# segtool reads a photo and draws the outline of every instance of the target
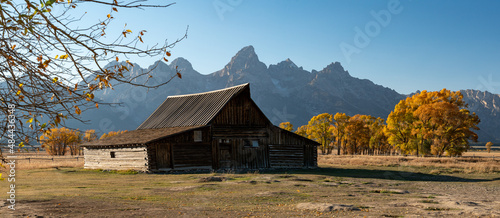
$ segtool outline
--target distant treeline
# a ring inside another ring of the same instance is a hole
[[[321,143],[321,153],[330,155],[336,146],[338,154],[381,154],[396,153],[426,156],[430,155],[441,156],[445,155],[452,156],[460,156],[470,148],[470,142],[477,142],[478,136],[473,130],[480,130],[477,126],[480,121],[479,117],[468,110],[468,106],[463,100],[463,95],[458,91],[454,92],[444,89],[440,91],[432,92],[423,91],[400,101],[395,107],[386,120],[368,115],[359,115],[349,116],[344,113],[338,113],[334,115],[326,113],[312,117],[308,124],[297,128],[296,133],[303,136]],[[292,131],[294,127],[290,122],[280,124],[281,128]]]

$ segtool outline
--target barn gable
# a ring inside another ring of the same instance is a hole
[[[186,95],[170,96],[136,129],[154,129],[170,127],[189,126],[200,126],[209,124],[221,109],[235,96],[245,90],[249,90],[249,83],[220,90],[202,93]]]

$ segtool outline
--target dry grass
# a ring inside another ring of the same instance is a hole
[[[464,157],[491,157],[500,158],[500,151],[491,151],[489,154],[487,151],[483,150],[481,151],[469,151],[464,153],[463,156]]]
[[[388,166],[393,167],[402,166],[406,167],[410,166],[413,167],[428,168],[431,174],[437,174],[445,172],[451,173],[458,172],[472,173],[476,172],[483,173],[493,173],[500,172],[500,158],[477,157],[462,157],[454,158],[444,157],[440,158],[434,157],[413,157],[391,156],[367,156],[363,155],[355,156],[320,155],[318,155],[318,165],[341,165],[364,166]]]
[[[24,170],[29,169],[40,169],[60,167],[83,167],[84,161],[83,156],[52,156],[44,154],[32,154],[23,154],[17,155],[16,154],[17,158],[7,158],[7,161],[14,159],[16,160],[16,169]]]

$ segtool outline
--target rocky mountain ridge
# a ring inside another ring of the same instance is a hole
[[[250,82],[252,98],[272,122],[277,125],[281,122],[290,121],[296,127],[306,124],[311,117],[321,113],[333,113],[342,112],[349,115],[364,114],[385,118],[399,101],[407,97],[389,88],[375,84],[369,80],[352,77],[342,66],[339,62],[332,63],[321,70],[309,72],[298,66],[290,59],[268,66],[260,61],[252,46],[247,46],[240,50],[221,70],[205,75],[198,72],[194,69],[189,61],[183,58],[177,58],[169,65],[159,61],[147,69],[152,69],[152,76],[147,84],[157,84],[167,80],[176,73],[175,66],[181,71],[183,78],[173,80],[168,84],[155,89],[148,90],[141,88],[124,85],[115,86],[115,90],[96,93],[96,97],[105,102],[121,103],[118,107],[103,106],[99,109],[86,111],[82,118],[89,121],[86,125],[73,121],[68,121],[67,125],[74,128],[87,129],[95,129],[99,132],[136,129],[169,95],[187,94],[209,91]],[[481,120],[480,141],[500,141],[500,95],[474,90],[463,90],[464,99],[470,105],[470,109],[478,114]],[[130,73],[137,74],[145,69],[135,64]]]

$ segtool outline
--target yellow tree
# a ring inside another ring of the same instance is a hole
[[[366,115],[359,115],[359,114],[350,118],[345,130],[346,132],[347,148],[347,152],[351,154],[359,154],[363,152],[367,152],[369,147],[370,135],[370,131],[368,123],[373,117]]]
[[[387,137],[384,131],[386,127],[384,119],[380,118],[376,118],[369,124],[370,134],[370,139],[369,144],[372,151],[371,153],[374,154],[376,150],[376,154],[389,153],[390,151],[390,145],[389,145]]]
[[[423,128],[423,137],[428,140],[432,140],[431,148],[431,152],[436,155],[441,156],[446,152],[449,156],[459,156],[469,148],[469,141],[477,141],[478,135],[471,130],[479,130],[477,125],[480,121],[478,117],[475,113],[471,114],[468,110],[458,108],[458,106],[448,102],[438,102],[430,104],[424,105],[415,111],[415,113],[420,120],[427,120],[429,121],[427,126]]]
[[[487,142],[485,146],[486,146],[487,152],[490,153],[491,152],[491,148],[493,144],[492,142]]]
[[[111,131],[106,134],[106,133],[103,134],[100,138],[100,139],[104,139],[105,138],[114,136],[127,132],[127,130],[123,130],[125,131]]]
[[[94,129],[89,129],[85,131],[83,139],[85,142],[89,142],[93,141],[97,139],[97,135]]]
[[[408,98],[400,101],[396,106],[394,110],[389,115],[387,121],[386,135],[388,135],[388,140],[390,144],[394,145],[394,147],[399,149],[402,153],[407,154],[415,149],[411,146],[410,141],[412,138],[412,129],[413,123],[415,119],[411,113],[411,108],[407,102],[411,100]]]
[[[311,119],[308,123],[309,128],[307,130],[307,134],[308,138],[312,139],[320,143],[321,143],[321,148],[322,154],[330,154],[332,150],[330,144],[334,139],[333,132],[333,128],[334,128],[332,124],[333,116],[327,113],[323,113],[313,117]]]
[[[88,131],[87,129],[83,135],[83,140],[81,141],[85,142],[89,142],[93,141],[97,139],[97,135],[95,130],[93,129],[88,129]],[[80,155],[84,154],[83,153],[83,151],[80,147],[79,152]]]
[[[289,122],[283,122],[279,124],[279,127],[285,130],[292,132],[293,130],[293,125]]]
[[[348,116],[344,113],[336,113],[334,116],[334,120],[335,130],[334,134],[337,140],[336,139],[337,149],[337,154],[339,155],[341,154],[341,150],[343,143],[345,146],[345,130],[347,125],[350,118],[349,116]]]
[[[46,150],[48,154],[53,155],[65,155],[68,149],[69,149],[72,155],[76,153],[73,152],[77,152],[79,148],[78,144],[81,142],[80,132],[76,130],[72,130],[62,127],[64,128],[54,128],[47,131],[40,137],[41,146]]]
[[[295,133],[304,137],[309,138],[307,133],[309,128],[309,126],[307,125],[302,125],[304,126],[300,126],[295,132]]]
[[[386,132],[389,137],[389,143],[400,149],[402,153],[407,154],[415,153],[418,155],[421,150],[427,151],[431,149],[426,147],[429,146],[433,143],[436,143],[440,140],[424,135],[429,134],[429,122],[431,122],[430,117],[423,116],[423,109],[418,113],[422,115],[415,114],[415,111],[424,105],[431,105],[435,103],[444,102],[451,104],[458,110],[467,108],[467,106],[463,100],[463,96],[459,91],[455,92],[444,89],[440,91],[432,92],[423,91],[419,93],[400,101],[395,107],[388,117]],[[461,118],[468,120],[469,124],[468,123],[469,128],[476,129],[477,127],[474,123],[480,121],[473,118],[476,115],[468,113],[471,117],[467,118],[464,114]],[[474,137],[471,133],[463,137]],[[434,118],[433,122],[437,122],[436,118]],[[435,152],[441,153],[436,150]],[[425,108],[427,111],[429,108]],[[433,116],[438,116],[437,114]]]

